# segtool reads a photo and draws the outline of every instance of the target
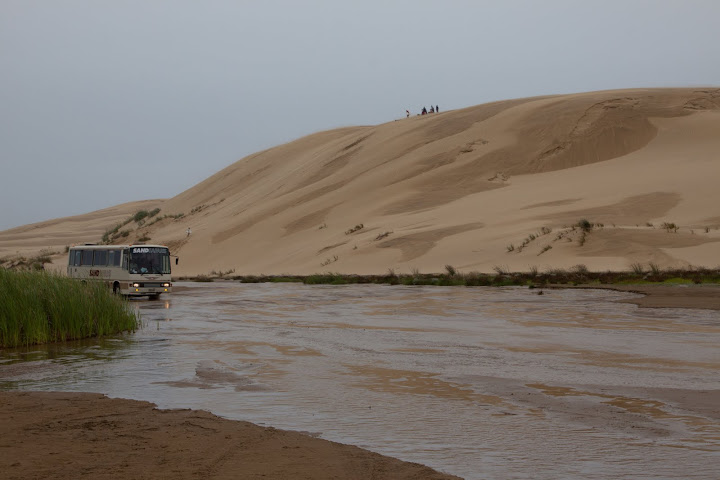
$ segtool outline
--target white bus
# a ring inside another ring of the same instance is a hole
[[[83,279],[104,281],[115,293],[131,296],[147,296],[151,299],[157,299],[163,293],[168,293],[172,291],[170,258],[169,250],[166,246],[138,244],[132,245],[108,245],[87,244],[70,247],[69,252],[67,273],[69,277]]]

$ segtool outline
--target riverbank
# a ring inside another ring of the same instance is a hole
[[[253,478],[372,479],[449,479],[458,477],[443,474],[422,465],[405,462],[353,446],[336,443],[295,432],[260,426],[248,422],[227,420],[200,410],[160,410],[148,402],[109,398],[103,395],[90,393],[38,392],[0,392],[0,438],[4,439],[0,453],[0,469],[7,480],[34,478],[69,479],[82,478],[168,478],[179,479],[202,478]]]
[[[590,285],[579,285],[571,288],[580,288],[603,289],[641,294],[642,297],[620,300],[620,302],[634,304],[643,308],[677,308],[700,309],[720,310],[720,285],[711,285]],[[556,288],[569,288],[564,285]]]
[[[220,282],[235,281],[243,283],[276,283],[295,282],[307,284],[325,284],[336,285],[359,284],[460,286],[472,287],[483,286],[525,286],[540,291],[544,288],[559,289],[567,288],[602,289],[640,294],[644,296],[620,301],[648,308],[683,308],[720,310],[720,270],[675,270],[646,274],[635,272],[592,272],[582,269],[570,270],[558,270],[542,273],[515,273],[499,272],[495,274],[461,274],[453,270],[440,274],[397,275],[391,272],[385,275],[354,275],[328,274],[305,276],[238,276],[226,278],[200,276],[181,280],[200,282]]]

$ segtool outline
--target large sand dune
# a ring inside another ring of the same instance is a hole
[[[170,200],[146,202],[162,209],[160,215],[184,213],[183,218],[168,218],[130,233],[130,241],[148,235],[153,243],[167,243],[181,259],[175,275],[193,275],[234,269],[236,274],[305,274],[328,271],[350,273],[411,272],[440,272],[449,264],[462,271],[491,271],[496,267],[516,270],[565,268],[582,263],[592,270],[627,269],[634,263],[656,263],[659,267],[719,266],[720,257],[720,88],[623,90],[511,100],[389,122],[375,126],[345,128],[322,132],[246,157]],[[0,257],[13,254],[29,245],[35,248],[57,248],[71,243],[101,238],[102,233],[145,204],[137,204],[0,232]],[[597,225],[587,234],[571,226],[584,219]],[[661,229],[662,223],[675,223],[677,230]]]

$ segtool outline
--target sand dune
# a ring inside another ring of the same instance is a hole
[[[63,252],[66,246],[86,242],[98,242],[106,231],[113,226],[126,220],[137,211],[158,208],[163,204],[164,200],[147,200],[127,203],[81,215],[50,220],[14,228],[0,232],[0,258],[21,255],[27,256],[36,254],[41,251],[56,252]]]
[[[511,100],[369,126],[345,128],[322,132],[246,157],[174,198],[146,203],[163,209],[161,214],[185,214],[181,219],[169,218],[132,232],[130,240],[146,235],[154,242],[167,244],[182,258],[174,274],[189,275],[234,269],[236,274],[306,274],[326,271],[356,273],[410,272],[440,272],[449,264],[463,271],[491,271],[496,265],[513,270],[564,268],[583,263],[592,270],[627,269],[633,263],[656,262],[660,267],[720,266],[720,192],[717,188],[720,166],[720,88],[623,90]],[[146,204],[137,204],[0,232],[0,257],[31,246],[59,245],[97,239],[123,216]],[[596,225],[589,233],[571,227],[583,218]],[[677,231],[660,228],[664,222],[677,224]]]

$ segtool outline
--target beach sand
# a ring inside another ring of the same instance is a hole
[[[258,426],[247,422],[227,420],[203,411],[189,410],[157,410],[152,403],[121,399],[111,399],[99,394],[48,392],[0,392],[0,471],[6,480],[38,478],[48,479],[111,478],[156,479],[160,478],[189,479],[281,478],[304,479],[448,479],[456,477],[439,473],[425,466],[401,461],[352,446],[335,443],[294,432]]]

